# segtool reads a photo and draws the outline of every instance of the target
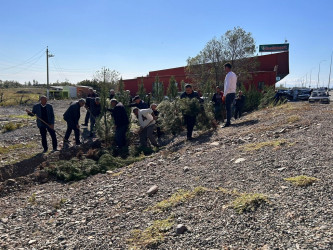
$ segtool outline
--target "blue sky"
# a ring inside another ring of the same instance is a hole
[[[282,43],[287,39],[290,44],[290,75],[283,80],[283,84],[299,84],[303,81],[312,79],[312,87],[317,84],[320,61],[320,85],[327,86],[331,56],[333,49],[333,1],[328,0],[308,1],[254,1],[194,0],[190,1],[160,0],[76,0],[0,0],[1,11],[0,20],[0,80],[16,80],[22,83],[35,79],[42,83],[46,83],[46,58],[45,53],[46,45],[55,57],[49,59],[50,73],[50,82],[69,80],[74,83],[86,79],[91,79],[95,71],[104,66],[118,71],[124,79],[145,75],[150,71],[187,65],[186,59],[197,54],[211,38],[223,35],[226,31],[238,26],[253,34],[257,47],[261,44]]]

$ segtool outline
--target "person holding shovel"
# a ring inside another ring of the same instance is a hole
[[[143,147],[147,147],[147,139],[148,137],[152,145],[158,147],[160,146],[157,142],[153,134],[153,132],[155,128],[155,121],[153,111],[152,109],[142,109],[134,108],[133,111],[139,122],[140,128],[139,132],[140,140],[140,145]]]
[[[80,108],[84,106],[85,104],[85,100],[81,98],[79,101],[72,103],[68,109],[66,111],[63,116],[64,119],[67,123],[67,128],[66,133],[64,139],[64,147],[67,147],[68,143],[68,140],[73,129],[74,131],[76,145],[80,145],[81,144],[80,139],[80,128],[79,124],[80,114]]]
[[[54,124],[55,118],[53,109],[52,105],[48,104],[46,96],[41,96],[38,103],[34,105],[32,111],[26,110],[27,114],[30,116],[36,116],[37,125],[40,131],[40,132],[42,139],[42,145],[44,149],[43,153],[46,153],[48,150],[47,138],[46,136],[48,131],[51,137],[52,141],[53,151],[57,151],[57,141],[56,134],[54,128]]]

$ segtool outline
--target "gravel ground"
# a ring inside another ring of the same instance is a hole
[[[186,142],[183,135],[173,139],[167,148],[146,159],[108,174],[99,174],[78,182],[64,183],[50,181],[44,184],[30,184],[15,191],[16,180],[8,180],[0,185],[12,188],[14,192],[4,193],[0,199],[0,248],[5,249],[61,249],[65,248],[108,249],[144,248],[146,244],[136,239],[132,241],[135,230],[145,230],[158,220],[170,218],[173,224],[170,230],[163,230],[163,237],[154,245],[148,247],[163,249],[333,249],[333,243],[333,176],[332,172],[333,154],[333,134],[332,130],[333,110],[332,104],[328,105],[301,103],[288,103],[287,105],[263,110],[249,114],[233,123],[232,127],[202,134],[195,133],[195,141]],[[237,197],[237,193],[259,193],[268,196],[268,202],[260,206],[254,211],[239,213],[229,205]],[[203,186],[205,190],[164,210],[154,212],[152,208],[159,202],[167,199],[181,189],[190,191]],[[283,179],[300,175],[305,175],[318,178],[318,181],[307,187],[296,187]],[[149,197],[146,192],[152,185],[158,185],[158,191]],[[175,228],[180,224],[186,225],[187,231],[178,235]],[[6,140],[10,140],[10,134],[16,131],[6,134]],[[32,133],[37,134],[36,128],[30,128]]]

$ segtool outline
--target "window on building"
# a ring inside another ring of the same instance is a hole
[[[258,82],[258,90],[262,91],[264,88],[264,82]]]

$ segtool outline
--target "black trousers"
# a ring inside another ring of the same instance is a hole
[[[89,113],[88,109],[85,117],[85,121],[84,124],[87,125],[88,125],[89,120],[90,116],[90,111]]]
[[[64,139],[65,139],[67,142],[71,134],[72,130],[74,130],[76,144],[80,144],[80,130],[75,126],[77,125],[67,123],[67,128]]]
[[[184,115],[184,121],[187,127],[187,138],[191,138],[192,137],[192,133],[196,122],[196,116],[194,116]]]
[[[56,135],[54,130],[48,127],[44,127],[39,128],[42,139],[42,145],[44,149],[44,150],[48,150],[47,138],[46,136],[48,131],[51,137],[52,141],[53,150],[56,150],[57,148],[57,142]]]
[[[120,148],[126,146],[126,134],[128,127],[127,125],[123,126],[117,126],[115,132],[115,139],[116,145]]]
[[[230,93],[226,95],[226,106],[227,118],[227,122],[225,123],[230,124],[231,119],[232,115],[232,105],[234,101],[235,97],[235,93]]]
[[[241,117],[243,108],[242,106],[235,106],[235,110],[234,117],[236,119]]]

